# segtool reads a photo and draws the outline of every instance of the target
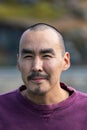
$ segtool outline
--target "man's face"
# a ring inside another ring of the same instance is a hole
[[[19,49],[18,64],[18,66],[22,76],[22,78],[26,86],[27,90],[33,93],[39,94],[43,94],[48,92],[52,90],[54,88],[59,87],[60,83],[60,76],[62,71],[67,69],[69,66],[69,54],[67,53],[63,56],[60,44],[60,40],[58,38],[57,33],[56,35],[53,31],[47,30],[43,30],[45,31],[30,31],[26,32],[22,38]]]

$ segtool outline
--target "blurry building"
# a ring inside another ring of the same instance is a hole
[[[16,62],[16,58],[17,48],[18,50],[19,39],[21,35],[25,28],[26,27],[22,26],[19,24],[11,22],[8,22],[0,21],[0,64],[1,66],[6,65],[14,65]]]

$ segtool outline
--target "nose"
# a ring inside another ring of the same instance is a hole
[[[42,60],[38,57],[36,57],[33,61],[32,67],[32,71],[37,71],[41,72],[43,69],[43,64]]]

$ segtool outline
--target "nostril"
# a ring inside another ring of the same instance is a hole
[[[42,62],[40,58],[36,57],[34,61],[33,60],[32,69],[34,71],[42,71]]]
[[[42,67],[40,66],[35,66],[35,64],[32,68],[32,71],[42,71]]]

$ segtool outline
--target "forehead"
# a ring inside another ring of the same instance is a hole
[[[21,50],[25,48],[28,49],[38,50],[42,49],[53,48],[59,48],[60,46],[60,41],[61,43],[60,37],[58,37],[57,33],[56,33],[53,31],[49,29],[47,29],[43,31],[31,31],[27,30],[26,33],[25,31],[21,38],[20,43],[19,49]]]

